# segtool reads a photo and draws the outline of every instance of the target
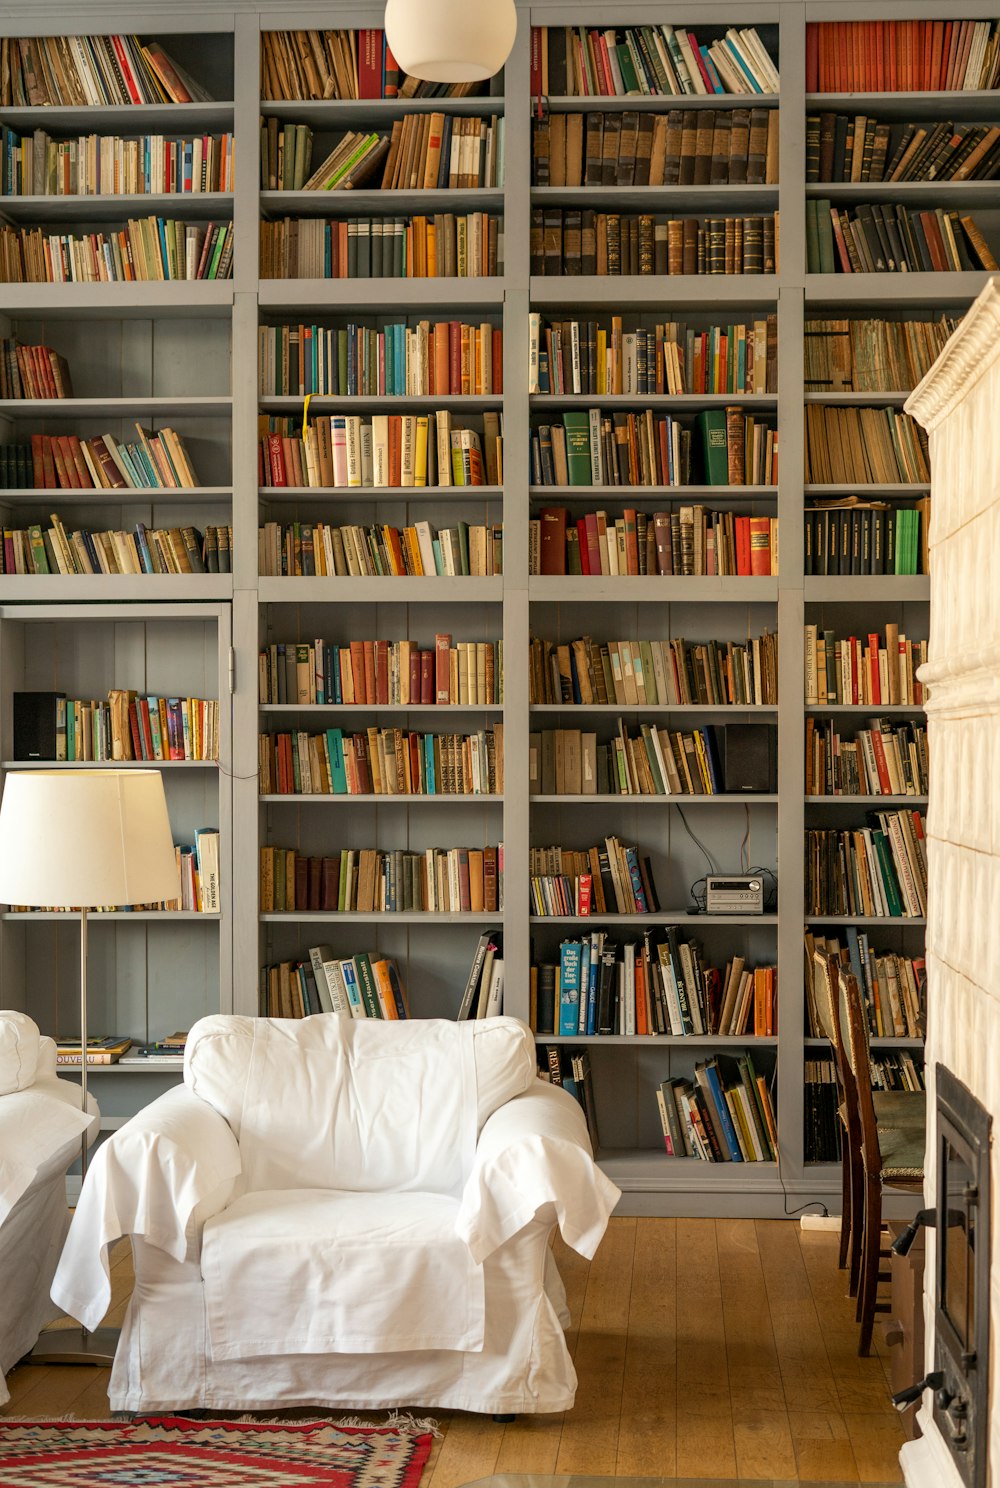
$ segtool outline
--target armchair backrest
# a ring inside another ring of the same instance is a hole
[[[249,1190],[319,1188],[355,1191],[426,1191],[458,1195],[471,1169],[480,1126],[495,1109],[528,1088],[536,1073],[532,1034],[519,1020],[504,1017],[458,1023],[438,1019],[391,1022],[356,1020],[328,1014],[289,1020],[214,1015],[196,1022],[187,1039],[184,1075],[187,1086],[225,1117],[240,1144],[243,1175]]]
[[[40,1034],[37,1026],[32,1019],[25,1014],[15,1010],[0,1010],[0,1096],[29,1088],[35,1081],[39,1058]]]

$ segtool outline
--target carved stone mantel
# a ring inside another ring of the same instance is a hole
[[[964,1082],[1000,1123],[1000,645],[1000,278],[992,278],[905,406],[929,431],[932,477],[930,541],[931,597],[929,658],[919,675],[929,690],[927,707],[931,773],[927,822],[929,882],[927,931],[928,1007],[926,1059],[929,1110],[934,1110],[934,1065],[941,1061]],[[961,1488],[962,1480],[931,1417],[927,1394],[919,1419],[925,1436],[904,1446],[901,1457],[906,1483],[913,1488]],[[994,1212],[991,1283],[990,1462],[1000,1467],[1000,1414],[997,1407],[997,1345],[1000,1338],[1000,1225]],[[933,1144],[928,1144],[924,1201],[933,1206],[936,1176]],[[1000,1191],[1000,1161],[996,1144],[991,1159],[993,1206]],[[933,1346],[932,1301],[924,1294],[929,1368]],[[931,1286],[934,1272],[934,1231],[927,1237],[926,1278]]]

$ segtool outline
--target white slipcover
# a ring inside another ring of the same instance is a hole
[[[54,1042],[41,1036],[35,1023],[23,1013],[0,1010],[0,1286],[0,1405],[9,1398],[3,1376],[36,1342],[40,1329],[60,1315],[50,1298],[50,1287],[69,1222],[64,1173],[79,1154],[83,1131],[95,1134],[98,1124],[97,1106],[89,1099],[89,1115],[81,1111],[79,1086],[57,1078]]]
[[[56,1301],[88,1326],[96,1326],[110,1300],[107,1249],[123,1233],[133,1236],[137,1282],[112,1372],[109,1394],[113,1410],[262,1409],[298,1404],[361,1408],[420,1405],[499,1413],[564,1410],[572,1406],[577,1382],[564,1340],[565,1296],[548,1244],[554,1224],[581,1255],[593,1256],[620,1193],[593,1163],[582,1112],[567,1094],[536,1080],[533,1035],[516,1020],[362,1022],[324,1014],[298,1021],[214,1016],[196,1023],[188,1039],[184,1086],[152,1103],[105,1144],[90,1170],[52,1290]]]

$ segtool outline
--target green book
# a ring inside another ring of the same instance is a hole
[[[626,44],[618,43],[616,49],[619,65],[626,94],[639,94],[640,90],[633,64],[631,53]]]
[[[831,215],[831,203],[829,199],[821,199],[816,202],[816,223],[818,258],[818,272],[831,274],[835,272],[833,229]]]
[[[903,917],[905,912],[899,889],[890,847],[885,833],[877,828],[872,828],[872,838],[879,866],[881,881],[889,909],[889,914],[893,917]]]
[[[698,414],[698,423],[702,437],[703,455],[706,484],[728,486],[728,451],[726,417],[726,409],[708,409]]]
[[[806,202],[806,237],[807,269],[809,273],[819,272],[818,218],[817,213],[818,202],[810,197]]]
[[[563,423],[565,432],[567,464],[569,484],[573,486],[588,486],[592,484],[589,415],[586,411],[575,411],[563,413]]]

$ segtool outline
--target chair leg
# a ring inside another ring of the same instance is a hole
[[[858,1354],[866,1357],[870,1352],[875,1316],[879,1275],[882,1226],[881,1186],[880,1179],[867,1179],[865,1186],[864,1238],[858,1301],[858,1319],[860,1326]]]
[[[851,1191],[850,1162],[847,1144],[846,1130],[842,1134],[842,1190],[841,1219],[838,1260],[838,1269],[846,1269],[850,1243],[852,1218],[851,1213]]]
[[[510,1423],[516,1420],[516,1414],[493,1414],[492,1418],[494,1422],[504,1424]]]
[[[850,1214],[851,1212],[849,1296],[858,1297],[865,1227],[864,1181],[863,1162],[860,1152],[851,1152],[849,1156],[851,1195]]]

